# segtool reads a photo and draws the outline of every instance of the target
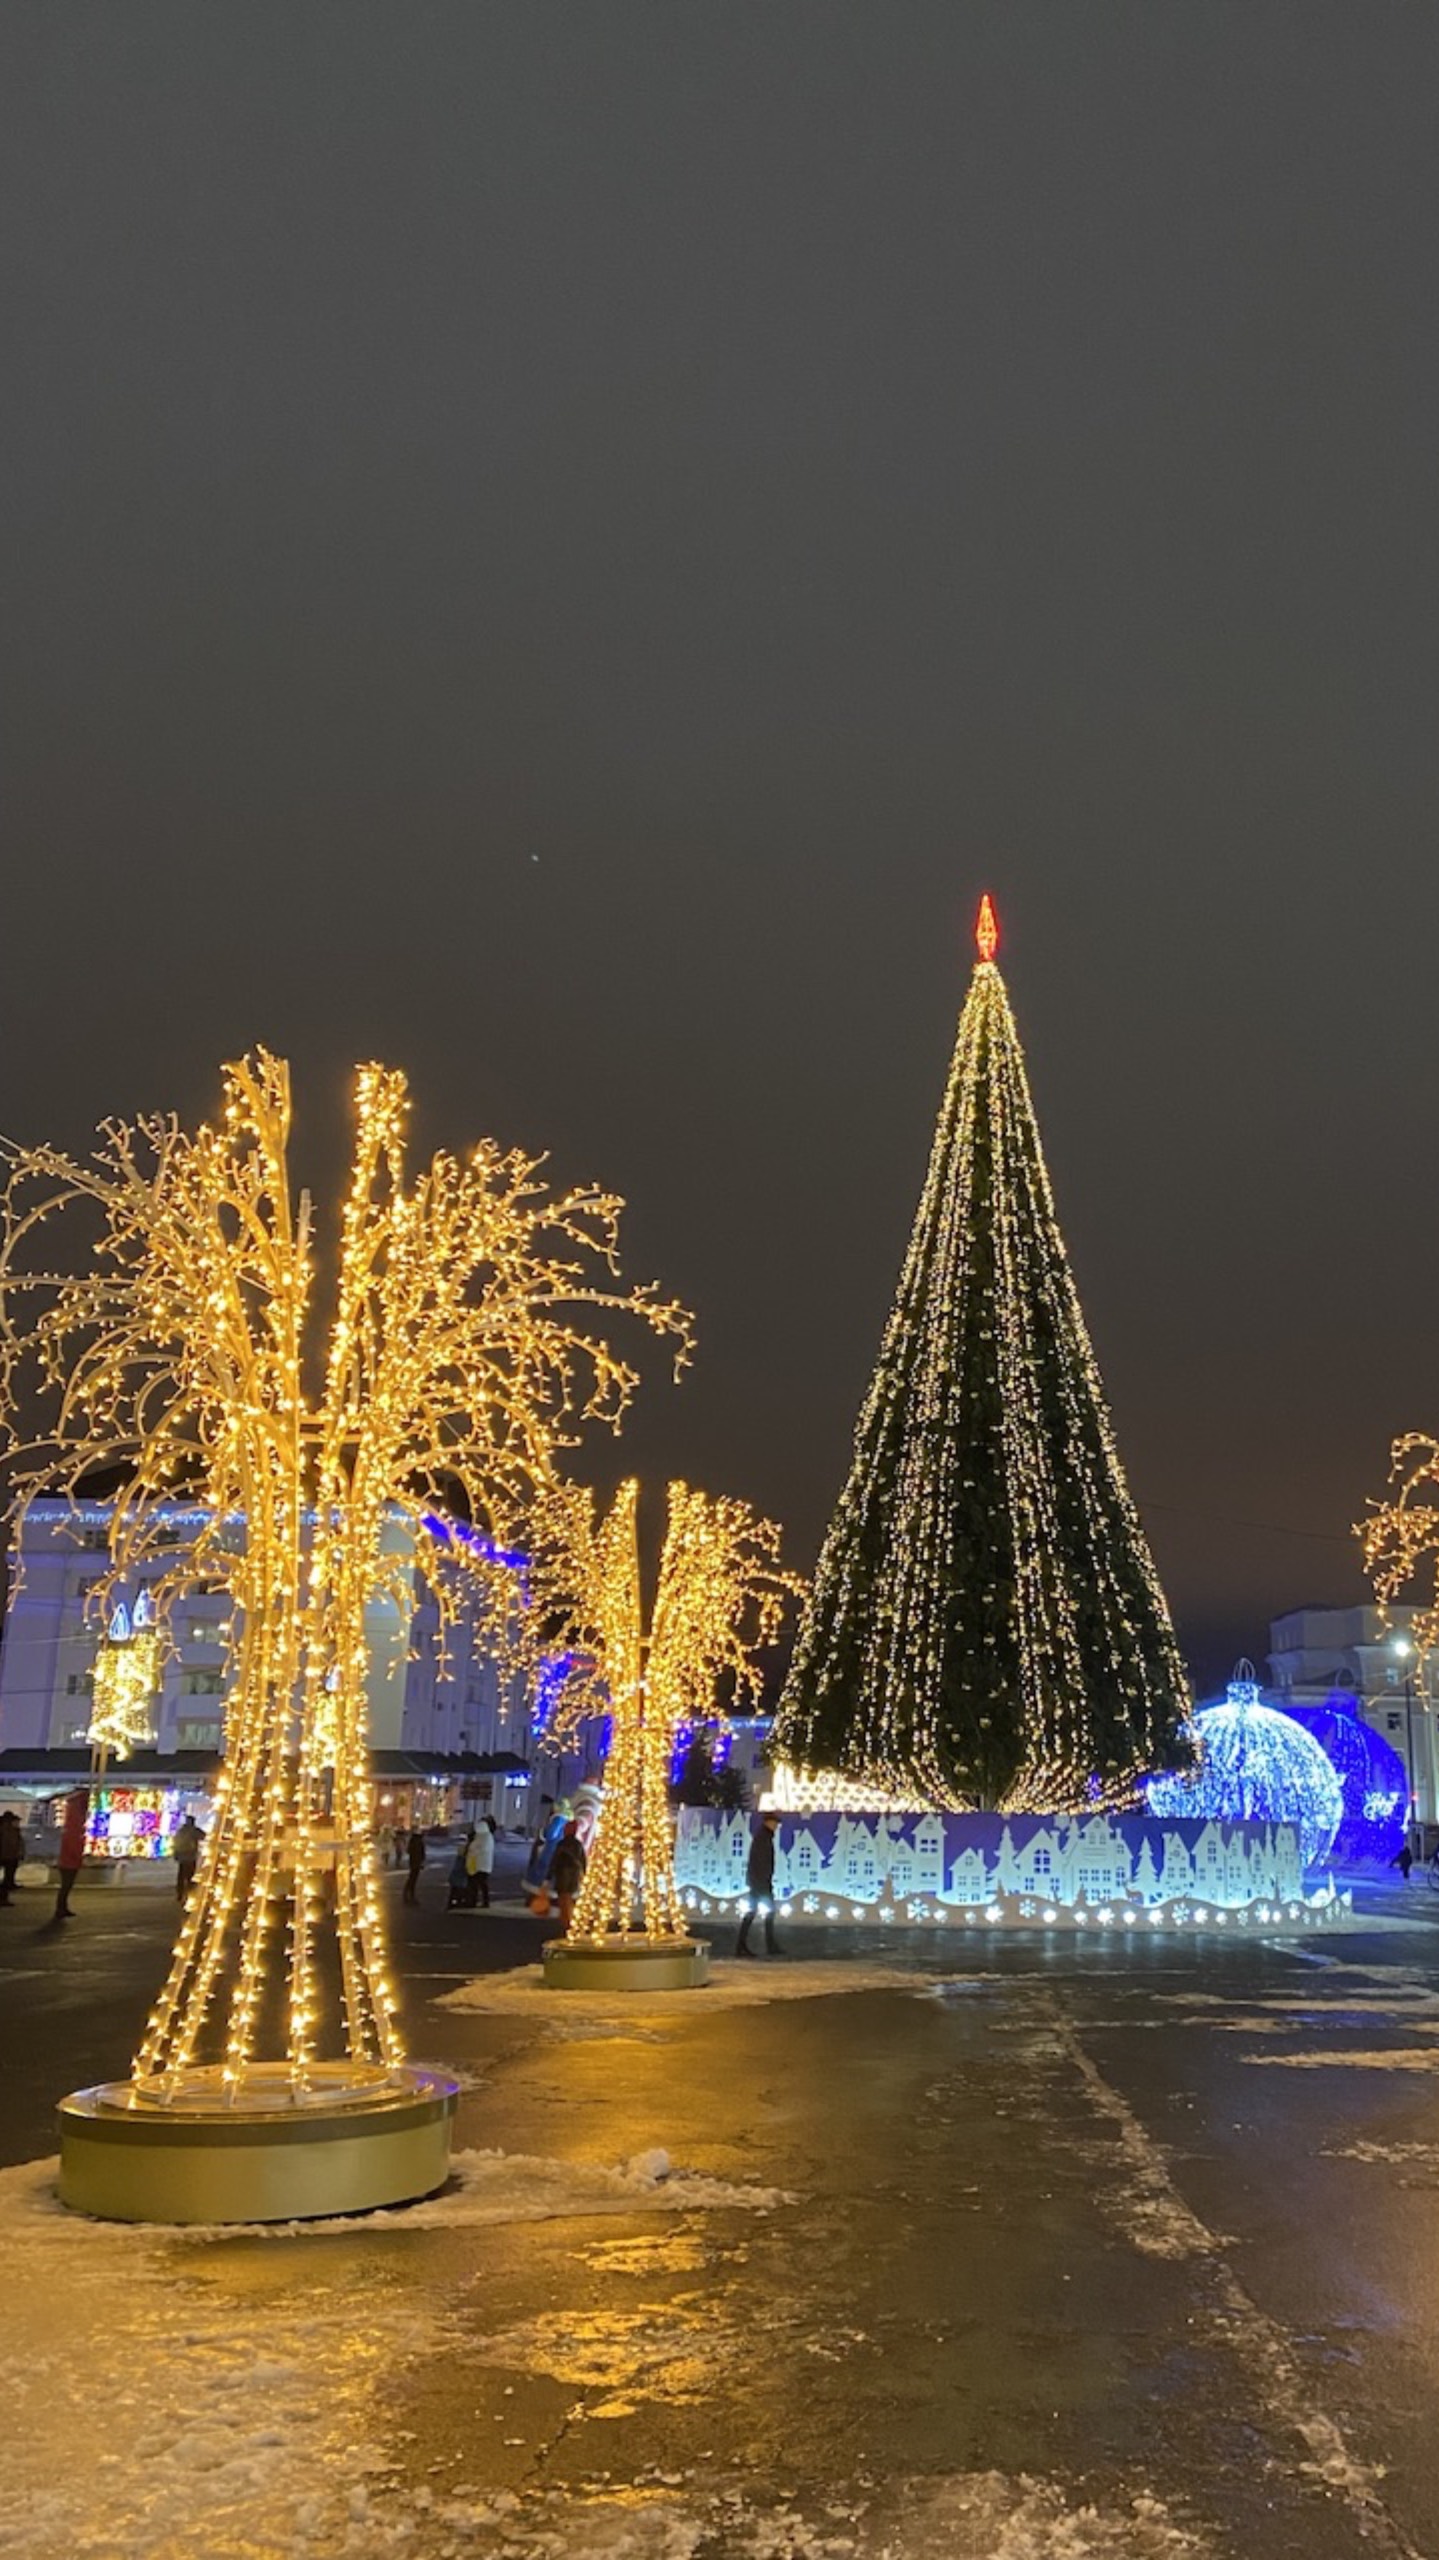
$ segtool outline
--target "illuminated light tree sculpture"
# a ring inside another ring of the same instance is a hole
[[[229,2220],[395,2201],[443,2179],[454,2085],[404,2067],[387,1972],[372,1841],[365,1710],[366,1608],[380,1595],[411,1608],[414,1572],[432,1558],[441,1614],[454,1609],[453,1587],[423,1516],[459,1503],[492,1532],[516,1522],[586,1415],[619,1416],[635,1378],[592,1327],[601,1314],[626,1313],[684,1338],[682,1311],[614,1281],[618,1200],[591,1189],[549,1194],[538,1161],[484,1142],[463,1160],[446,1152],[407,1175],[405,1079],[374,1065],[358,1070],[355,1154],[341,1227],[333,1314],[313,1395],[306,1374],[316,1254],[308,1196],[293,1202],[288,1167],[290,1084],[284,1063],[263,1052],[225,1070],[222,1119],[190,1136],[168,1117],[107,1126],[93,1159],[11,1149],[0,1217],[0,1415],[43,1401],[41,1436],[16,1445],[20,1506],[60,1478],[76,1492],[98,1468],[120,1469],[101,1601],[146,1562],[158,1609],[184,1589],[223,1587],[232,1602],[225,1753],[205,1855],[130,2081],[64,2103],[61,2189],[67,2200],[131,2218]],[[44,1268],[45,1240],[88,1211],[98,1231],[83,1268]],[[191,1545],[177,1552],[167,1516],[180,1485],[200,1522]],[[397,1516],[417,1530],[409,1550],[391,1534]],[[166,2148],[142,2151],[159,2120]],[[334,2142],[315,2139],[326,2108]],[[247,2117],[246,2143],[223,2141]]]
[[[1367,1516],[1354,1527],[1381,1612],[1386,1616],[1418,1580],[1422,1595],[1412,1608],[1407,1635],[1414,1656],[1413,1673],[1423,1694],[1425,1661],[1439,1640],[1439,1436],[1410,1432],[1391,1443],[1389,1486],[1383,1501],[1371,1498]],[[1411,1732],[1406,1741],[1407,1824],[1417,1818],[1420,1810]]]
[[[159,1683],[160,1637],[148,1593],[142,1588],[131,1611],[117,1598],[95,1656],[92,1711],[87,1737],[92,1753],[92,1778],[102,1779],[110,1756],[121,1760],[154,1739],[153,1706]]]
[[[778,1635],[787,1598],[802,1587],[779,1563],[780,1530],[743,1503],[672,1482],[649,1629],[645,1631],[638,1534],[638,1483],[622,1484],[609,1511],[596,1525],[592,1495],[572,1489],[551,1510],[549,1535],[540,1541],[538,1569],[564,1610],[567,1637],[589,1669],[567,1698],[563,1718],[572,1726],[603,1701],[612,1721],[603,1797],[570,1937],[546,1947],[545,1977],[555,1988],[683,1988],[704,1981],[709,1949],[687,1935],[676,1877],[668,1781],[680,1728],[713,1715],[722,1686],[733,1704],[760,1691],[759,1655]]]
[[[1139,1773],[1185,1761],[1186,1681],[1165,1601],[1118,1456],[1107,1403],[1058,1225],[1021,1049],[996,959],[998,924],[987,896],[980,909],[974,967],[918,1214],[855,1440],[852,1465],[821,1552],[773,1736],[780,1758],[845,1785],[848,1800],[1023,1811],[1077,1809],[1131,1799]]]

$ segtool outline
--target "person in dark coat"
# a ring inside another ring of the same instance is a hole
[[[586,1852],[575,1820],[567,1821],[562,1835],[554,1851],[549,1878],[557,1899],[562,1935],[568,1935],[587,1863]]]
[[[407,1903],[413,1904],[417,1902],[418,1881],[426,1863],[426,1846],[424,1832],[417,1823],[411,1830],[407,1847],[408,1872],[402,1898]]]
[[[58,1919],[71,1917],[70,1900],[76,1878],[81,1871],[84,1862],[90,1799],[88,1787],[79,1786],[65,1796],[60,1843],[56,1861],[59,1878],[59,1886],[54,1916]]]
[[[747,1906],[741,1924],[735,1952],[740,1957],[750,1957],[749,1936],[755,1917],[763,1914],[766,1951],[771,1956],[782,1954],[775,1937],[774,1910],[775,1841],[779,1818],[777,1813],[765,1812],[753,1836],[747,1863]]]
[[[176,1899],[182,1905],[187,1901],[194,1882],[195,1874],[205,1835],[192,1815],[187,1815],[175,1832],[172,1843],[172,1853],[176,1868]]]
[[[23,1824],[15,1811],[8,1807],[0,1816],[0,1906],[11,1901],[19,1868],[26,1856],[26,1839]]]

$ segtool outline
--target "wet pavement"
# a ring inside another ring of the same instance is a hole
[[[632,2552],[657,2560],[934,2559],[1357,2560],[1360,2554],[1439,2556],[1434,2458],[1439,2378],[1439,1898],[1381,1896],[1342,1934],[1298,1941],[1106,1942],[793,1930],[789,1964],[719,1965],[714,1992],[599,2004],[525,1987],[538,1927],[518,1910],[446,1915],[437,1877],[426,1908],[393,1912],[410,2050],[463,2075],[456,2195],[430,2208],[319,2233],[178,2240],[75,2225],[21,2165],[0,2176],[0,2251],[25,2287],[25,2334],[7,2363],[7,2471],[21,2492],[0,2515],[0,2551],[63,2538],[78,2551],[278,2560],[278,2555]],[[59,2089],[124,2070],[163,1962],[173,1911],[158,1891],[94,1889],[65,1933],[45,1929],[39,1895],[0,1915],[3,2160],[23,2164],[53,2150],[48,2106]],[[66,2427],[108,2411],[97,2491],[64,2479]]]

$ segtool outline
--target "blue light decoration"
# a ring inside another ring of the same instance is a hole
[[[1337,1692],[1321,1705],[1284,1702],[1280,1711],[1310,1734],[1324,1751],[1339,1778],[1343,1795],[1343,1813],[1333,1852],[1340,1861],[1375,1860],[1387,1865],[1393,1861],[1406,1835],[1405,1809],[1408,1786],[1403,1759],[1390,1743],[1363,1720],[1354,1697]]]
[[[1329,1857],[1343,1817],[1344,1797],[1340,1779],[1320,1743],[1289,1715],[1260,1704],[1258,1683],[1249,1664],[1241,1662],[1223,1703],[1197,1710],[1191,1722],[1202,1751],[1201,1765],[1192,1777],[1157,1777],[1143,1783],[1150,1813],[1165,1817],[1294,1824],[1306,1869]]]
[[[437,1542],[443,1545],[464,1544],[486,1561],[524,1576],[531,1558],[520,1550],[504,1548],[468,1523],[434,1512],[421,1514],[422,1525]]]
[[[570,1651],[546,1655],[541,1660],[537,1674],[532,1715],[532,1733],[537,1742],[544,1737],[552,1723],[566,1686],[581,1661],[576,1653]]]

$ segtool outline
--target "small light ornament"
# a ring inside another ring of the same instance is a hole
[[[1155,1777],[1145,1783],[1149,1811],[1157,1817],[1293,1825],[1297,1831],[1304,1865],[1310,1868],[1330,1855],[1343,1816],[1343,1793],[1337,1773],[1319,1744],[1285,1713],[1263,1706],[1252,1663],[1239,1663],[1223,1704],[1198,1710],[1192,1721],[1201,1761],[1193,1777]]]
[[[153,1706],[159,1679],[160,1639],[149,1597],[142,1587],[132,1613],[117,1599],[96,1653],[91,1721],[86,1735],[92,1751],[92,1774],[97,1781],[103,1778],[110,1757],[122,1760],[154,1739]]]

